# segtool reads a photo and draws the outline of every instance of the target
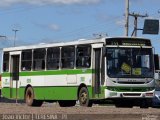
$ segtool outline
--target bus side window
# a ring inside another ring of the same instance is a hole
[[[23,52],[22,50],[21,64],[21,71],[31,71],[32,61],[32,50],[24,50]]]
[[[61,60],[62,64],[61,67],[64,68],[69,68],[73,69],[74,68],[75,60],[75,47],[73,46],[69,46],[67,47],[62,47],[62,51],[61,49],[62,55]]]
[[[45,68],[45,61],[46,49],[42,48],[43,49],[35,49],[33,55],[33,70],[44,70]]]
[[[3,55],[3,72],[9,72],[9,53],[7,52],[6,51]]]
[[[79,68],[89,68],[91,64],[91,46],[87,45],[89,46],[85,45],[87,46],[82,45],[84,46],[80,45],[82,46],[77,46],[76,57],[76,67]]]
[[[58,48],[48,48],[47,51],[47,70],[58,69],[59,69],[59,65],[60,53],[60,48],[56,47]]]

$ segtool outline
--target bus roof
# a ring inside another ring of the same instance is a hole
[[[102,37],[104,38],[86,39],[81,39],[74,41],[65,42],[53,43],[43,43],[32,45],[21,46],[13,47],[3,48],[3,51],[17,51],[21,50],[34,49],[43,48],[56,47],[69,46],[76,45],[91,44],[101,43],[105,43],[105,40],[108,39],[114,39],[118,38],[116,39],[121,38],[122,40],[122,38],[126,39],[124,38],[131,39],[140,39],[149,40],[149,39],[137,37]]]
[[[31,49],[44,48],[55,47],[70,46],[74,45],[78,45],[82,44],[80,45],[87,44],[102,43],[106,42],[105,41],[105,39],[103,38],[99,38],[101,39],[94,39],[90,40],[84,39],[80,39],[76,41],[63,42],[55,43],[42,43],[33,45],[21,46],[13,47],[3,48],[3,51],[13,51],[24,50]]]

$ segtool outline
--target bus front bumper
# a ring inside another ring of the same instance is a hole
[[[154,96],[154,90],[150,91],[142,92],[123,92],[113,91],[106,89],[105,90],[105,98],[153,98]]]

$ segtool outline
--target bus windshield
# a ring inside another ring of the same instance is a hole
[[[107,73],[109,77],[115,78],[119,77],[123,78],[128,77],[128,78],[130,77],[134,78],[137,77],[148,78],[152,78],[154,74],[153,69],[152,49],[150,48],[107,48],[107,54],[106,52],[107,62]]]

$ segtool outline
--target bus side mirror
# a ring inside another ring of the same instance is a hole
[[[154,62],[155,70],[160,70],[159,62],[159,58],[158,54],[154,54]]]

